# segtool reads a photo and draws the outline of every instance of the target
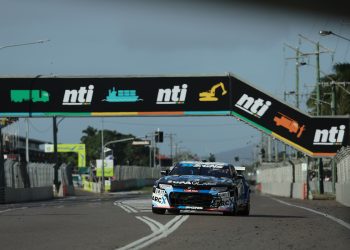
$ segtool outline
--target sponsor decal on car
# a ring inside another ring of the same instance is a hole
[[[231,207],[233,205],[234,201],[234,199],[232,198],[221,198],[217,199],[214,199],[212,202],[212,206],[215,207]]]
[[[160,189],[156,188],[154,192],[154,194],[163,195],[165,195],[166,191],[165,193],[165,190]]]
[[[198,193],[199,191],[200,190],[190,189],[184,189],[184,192],[189,193]]]
[[[161,196],[153,195],[152,198],[152,200],[156,202],[161,204],[165,204],[166,202],[166,198],[165,196]]]
[[[230,193],[228,192],[221,192],[217,194],[219,195],[218,196],[221,198],[230,198]]]
[[[339,128],[337,126],[333,126],[329,129],[316,129],[314,138],[313,143],[315,145],[337,145],[342,144],[344,137],[345,130],[346,126],[344,125],[340,125]]]
[[[236,104],[234,105],[237,107],[246,112],[259,118],[263,116],[267,110],[268,110],[272,103],[269,101],[265,101],[262,99],[261,98],[255,99],[253,97],[249,97],[247,94],[243,94]]]
[[[181,206],[182,209],[197,210],[203,210],[203,207],[191,206]]]

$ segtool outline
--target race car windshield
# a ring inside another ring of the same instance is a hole
[[[176,165],[170,173],[170,175],[200,175],[204,176],[223,177],[230,178],[231,176],[229,168],[226,166],[220,167],[200,166],[192,166],[180,165]]]

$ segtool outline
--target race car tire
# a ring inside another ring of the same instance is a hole
[[[240,211],[239,215],[245,216],[249,216],[250,212],[250,204],[247,204],[243,211]]]
[[[225,216],[233,216],[237,215],[237,208],[234,208],[232,211],[226,212],[227,211],[223,212],[224,217]]]
[[[178,209],[168,209],[168,212],[172,214],[179,214],[180,212],[180,210]]]
[[[153,208],[152,206],[152,212],[158,214],[165,214],[166,210],[167,209],[157,208]]]
[[[223,212],[223,215],[226,216],[233,216],[237,215],[236,210],[236,208],[234,211],[230,212]]]

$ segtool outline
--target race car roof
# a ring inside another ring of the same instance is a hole
[[[196,165],[194,164],[207,165],[219,165],[226,166],[230,164],[223,162],[214,162],[198,161],[180,161],[179,164],[191,164]]]

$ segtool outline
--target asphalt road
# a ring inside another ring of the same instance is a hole
[[[50,201],[8,205],[0,205],[0,249],[82,249],[86,250],[95,249],[246,249],[349,249],[350,243],[350,208],[345,207],[333,201],[304,201],[258,195],[253,193],[251,201],[251,213],[250,217],[236,216],[224,216],[220,214],[184,212],[179,215],[157,215],[152,213],[150,207],[151,200],[150,194],[144,194],[135,192],[105,195],[85,195]]]

